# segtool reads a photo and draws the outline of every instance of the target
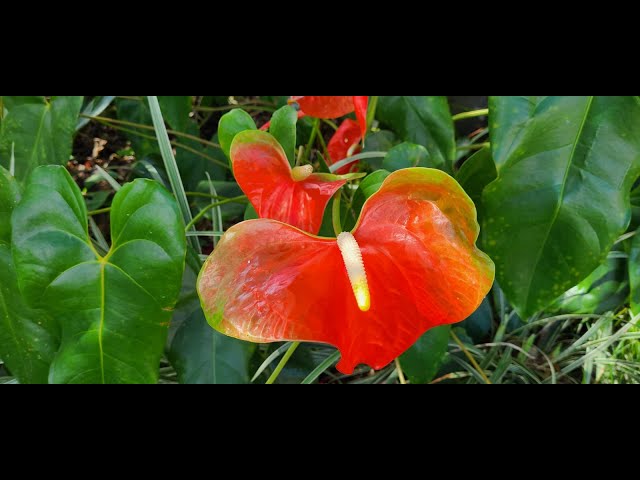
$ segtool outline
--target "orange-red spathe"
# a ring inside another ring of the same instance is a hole
[[[206,316],[211,326],[228,335],[256,342],[293,340],[328,343],[336,346],[343,355],[337,368],[348,375],[359,363],[365,363],[376,369],[382,368],[405,351],[427,330],[433,327],[463,320],[477,308],[493,284],[494,266],[490,259],[475,247],[479,229],[474,205],[455,180],[439,170],[414,168],[394,172],[385,180],[380,190],[367,200],[353,234],[361,249],[371,297],[371,309],[364,313],[358,308],[336,240],[316,237],[277,221],[262,219],[243,222],[229,229],[203,267],[198,283],[198,289]]]

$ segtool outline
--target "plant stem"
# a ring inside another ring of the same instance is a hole
[[[396,358],[395,361],[396,370],[397,370],[400,383],[401,384],[407,384],[406,379],[402,370],[402,368],[400,364],[399,358]]]
[[[490,142],[485,142],[478,144],[462,145],[457,147],[458,150],[479,150],[490,146]]]
[[[92,116],[84,114],[78,115],[81,117],[100,122],[109,122],[117,125],[121,125],[148,130],[154,131],[154,127],[143,124],[105,117],[97,116]],[[214,143],[193,135],[174,130],[167,129],[167,133],[177,136],[186,138],[214,148],[220,148],[219,144]]]
[[[455,122],[456,121],[465,119],[478,117],[483,116],[487,116],[489,113],[489,109],[478,109],[480,110],[476,110],[465,112],[460,113],[452,116],[452,120]]]
[[[459,338],[451,328],[450,332],[452,337],[455,342],[461,349],[475,369],[476,369],[486,383],[487,384],[492,384],[492,383],[484,371],[480,366],[475,359],[467,349]]]
[[[332,121],[327,119],[323,119],[322,122],[329,126],[335,131],[339,130],[338,129],[338,126]]]
[[[229,170],[230,166],[226,163],[209,156],[195,149],[183,144],[179,143],[175,141],[170,141],[171,145],[177,148],[181,148],[216,164],[220,166]],[[120,131],[141,137],[150,140],[157,141],[157,137],[145,134],[125,127],[110,123],[111,122],[100,120],[96,120],[98,122]]]
[[[108,208],[97,209],[99,210],[90,211],[86,214],[89,216],[93,216],[101,214],[110,212],[111,211],[111,207],[106,207]]]
[[[330,157],[328,152],[327,145],[323,136],[321,132],[320,133],[318,136],[318,140],[319,138],[322,147],[323,153],[325,156],[325,161],[328,162],[329,162]]]
[[[366,119],[367,129],[368,131],[370,129],[372,124],[375,119],[375,116],[379,97],[377,96],[371,96],[368,110]]]
[[[342,232],[341,213],[341,188],[334,196],[333,200],[332,209],[332,221],[334,232],[337,237]]]
[[[320,120],[317,117],[314,121],[312,130],[308,144],[305,154],[307,162],[308,161],[310,161],[311,151],[311,150],[313,146],[317,135],[318,135],[319,131]]]
[[[244,195],[236,197],[230,198],[209,205],[200,211],[189,223],[185,228],[186,232],[189,230],[197,224],[197,222],[201,220],[208,211],[214,208],[230,203],[239,202],[248,198]]]
[[[300,342],[293,342],[281,360],[272,374],[266,382],[266,385],[273,384],[279,375],[286,365],[293,354],[300,344]]]

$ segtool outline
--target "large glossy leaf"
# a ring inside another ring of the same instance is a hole
[[[0,357],[11,372],[21,383],[47,383],[49,366],[59,343],[57,327],[45,312],[29,308],[23,301],[19,290],[10,247],[10,223],[9,218],[20,197],[19,188],[16,181],[0,166]]]
[[[80,191],[63,167],[41,167],[34,172],[22,200],[12,216],[12,246],[21,289],[27,302],[32,306],[46,308],[55,318],[61,327],[62,343],[51,366],[50,381],[54,383],[152,383],[157,381],[159,361],[162,353],[173,308],[179,293],[184,266],[185,248],[184,226],[177,205],[169,193],[157,183],[147,180],[138,180],[124,186],[113,199],[111,217],[111,250],[104,258],[95,251],[88,236],[86,210]]]
[[[640,314],[640,230],[637,230],[635,235],[631,243],[628,266],[629,270],[629,277],[631,293],[630,295],[631,301],[631,310],[634,316]]]
[[[13,147],[15,158],[15,175],[18,180],[24,180],[32,170],[41,165],[53,164],[64,165],[69,161],[71,154],[72,140],[83,100],[83,96],[53,96],[48,100],[43,97],[3,97],[8,110],[7,114],[0,125],[0,164],[8,169]]]
[[[452,163],[455,153],[455,138],[454,127],[446,96],[380,96],[377,108],[377,118],[400,136],[403,140],[425,146],[437,164],[443,165],[446,170],[451,171]]]
[[[412,383],[417,384],[422,384],[427,383],[434,379],[444,359],[447,352],[449,336],[451,327],[450,325],[444,325],[432,329],[423,334],[414,345],[407,350],[400,358],[400,363],[403,370]]]
[[[58,327],[45,310],[30,308],[23,300],[18,287],[17,278],[9,245],[0,242],[0,357],[16,378],[22,383],[47,383],[50,365],[60,343]]]
[[[13,177],[0,165],[0,242],[6,243],[10,243],[11,231],[10,219],[14,208],[18,204],[20,197],[20,187]]]
[[[617,237],[626,229],[630,218],[629,191],[640,170],[640,106],[634,97],[563,96],[559,97],[491,97],[490,102],[490,119],[492,151],[499,177],[485,188],[483,195],[483,244],[496,263],[497,279],[521,317],[525,318],[542,309],[561,294],[587,276],[602,262]]]

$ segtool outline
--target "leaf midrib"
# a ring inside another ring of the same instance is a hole
[[[32,167],[34,163],[35,154],[37,150],[40,140],[42,133],[44,120],[50,108],[50,104],[45,104],[43,110],[40,120],[39,125],[37,132],[29,158],[28,164],[28,168]]]
[[[526,291],[525,301],[523,303],[527,309],[531,290],[531,286],[544,250],[563,204],[565,189],[569,173],[574,161],[577,146],[581,137],[594,100],[594,96],[589,96],[581,124],[576,136],[565,170],[558,201],[545,236],[537,253]]]

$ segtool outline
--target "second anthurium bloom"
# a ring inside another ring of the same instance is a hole
[[[342,123],[329,142],[327,146],[327,150],[329,155],[328,164],[331,165],[347,158],[360,151],[360,143],[363,139],[360,124],[350,119],[345,119]],[[341,174],[345,174],[357,169],[357,164],[355,161],[353,164],[347,165],[337,170],[336,173]]]
[[[361,128],[362,138],[366,133],[366,120],[368,105],[368,96],[292,96],[289,102],[297,102],[301,110],[307,115],[318,118],[334,118],[341,117],[355,111],[356,119]]]
[[[222,333],[252,342],[306,341],[332,344],[340,350],[342,357],[336,368],[349,375],[359,363],[365,363],[376,369],[382,368],[405,351],[426,331],[436,326],[458,322],[466,318],[478,307],[493,283],[494,266],[490,259],[475,246],[479,231],[474,204],[455,180],[442,171],[424,168],[398,170],[387,177],[378,191],[366,201],[354,231],[342,233],[335,239],[317,237],[285,223],[268,219],[245,221],[229,229],[203,267],[198,282],[198,290],[206,317],[210,324]],[[254,156],[264,165],[277,148],[267,136],[245,137],[234,140],[237,156],[249,140],[262,142]],[[254,192],[254,196],[267,198],[270,194],[263,188],[263,192]],[[281,194],[284,201],[291,190]]]
[[[236,135],[231,145],[230,154],[233,170],[237,183],[247,196],[260,218],[267,218],[286,223],[306,232],[317,234],[320,230],[325,209],[332,196],[348,181],[363,176],[362,174],[337,175],[321,173],[313,173],[312,165],[307,165],[291,168],[284,151],[275,138],[268,133],[256,130],[246,130]]]

